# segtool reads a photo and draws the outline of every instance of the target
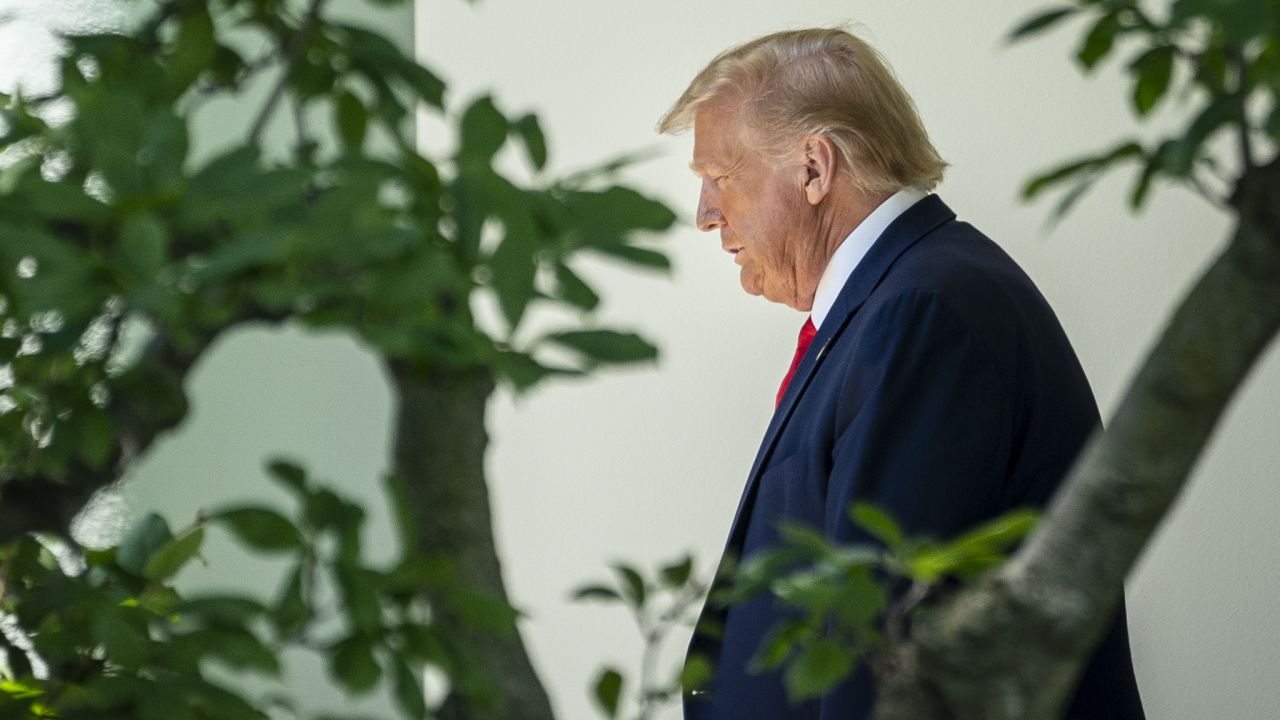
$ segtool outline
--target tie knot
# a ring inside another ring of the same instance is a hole
[[[798,346],[806,349],[816,335],[817,330],[810,316],[805,322],[800,329],[798,340]]]

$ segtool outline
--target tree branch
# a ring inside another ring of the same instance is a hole
[[[280,79],[273,88],[266,102],[256,118],[249,135],[250,144],[257,144],[265,127],[286,89],[293,67],[298,61],[319,24],[320,14],[326,0],[311,0],[302,26],[291,40],[290,45],[282,51],[284,62]]]
[[[406,361],[387,360],[387,367],[397,400],[394,448],[395,470],[403,480],[419,551],[425,556],[449,558],[459,589],[506,601],[507,595],[495,546],[487,483],[484,476],[484,455],[488,440],[485,424],[486,405],[495,385],[487,370],[423,368]],[[447,596],[430,597],[433,621],[451,627],[470,660],[496,680],[496,708],[486,708],[455,688],[437,714],[441,720],[553,720],[551,705],[524,648],[514,618],[498,629],[476,629],[455,616]]]
[[[882,695],[876,719],[931,718],[1003,720],[1058,717],[1085,659],[1110,622],[1126,576],[1185,483],[1231,398],[1280,329],[1280,159],[1245,173],[1231,201],[1240,216],[1230,244],[1185,297],[1113,417],[1107,431],[1093,437],[1050,506],[1040,526],[1008,564],[919,619],[912,644],[895,648],[893,657],[908,659],[881,681],[893,691]],[[909,700],[935,692],[943,699],[939,714],[925,714]]]

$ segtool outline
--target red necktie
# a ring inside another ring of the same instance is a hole
[[[797,347],[790,367],[777,393],[775,407],[780,404],[785,392],[797,369],[805,353],[816,334],[817,330],[810,317],[801,328],[797,343]]]

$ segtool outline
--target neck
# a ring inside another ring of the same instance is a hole
[[[850,188],[845,192],[833,193],[815,208],[816,224],[815,242],[810,246],[811,252],[805,263],[797,263],[797,299],[796,308],[806,312],[812,309],[813,299],[822,276],[836,250],[853,231],[859,225],[878,207],[890,197],[892,193],[863,194]]]

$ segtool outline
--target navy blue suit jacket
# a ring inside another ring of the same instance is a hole
[[[848,519],[847,510],[857,500],[875,504],[897,519],[907,533],[946,539],[1012,508],[1044,505],[1100,419],[1087,379],[1055,315],[1028,277],[998,246],[952,212],[936,195],[930,195],[896,218],[853,271],[803,359],[760,445],[725,551],[740,558],[779,543],[778,523],[805,523],[846,544],[872,541]],[[776,600],[767,593],[741,605],[703,608],[703,619],[723,628],[722,639],[696,633],[689,650],[713,661],[716,675],[701,693],[685,696],[686,720],[861,720],[868,717],[875,691],[866,668],[822,698],[791,706],[787,700],[780,673],[752,674],[745,670],[765,634],[782,615]],[[1142,717],[1121,606],[1111,630],[1083,674],[1068,718],[1132,720]]]

